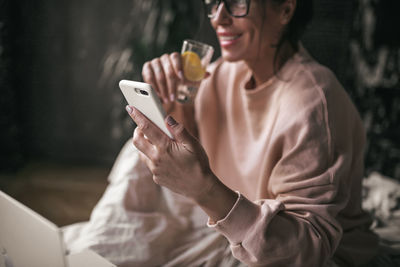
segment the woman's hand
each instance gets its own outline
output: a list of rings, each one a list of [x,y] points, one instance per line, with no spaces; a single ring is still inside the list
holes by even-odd
[[[147,62],[143,65],[142,74],[144,82],[149,83],[156,91],[163,103],[166,110],[169,110],[170,106],[176,99],[178,92],[178,87],[183,85],[194,88],[198,88],[201,82],[194,82],[187,80],[184,76],[182,58],[180,54],[176,52],[170,54],[165,54],[160,57]],[[190,96],[194,92],[189,92],[185,87],[181,87],[181,94]],[[204,78],[206,78],[211,74],[207,71]]]
[[[206,153],[196,139],[190,135],[182,125],[177,123],[170,115],[166,118],[166,124],[175,139],[171,139],[141,113],[137,110],[128,106],[127,111],[136,123],[137,127],[134,132],[133,143],[144,155],[144,159],[148,167],[153,174],[153,178],[154,182],[171,190],[197,201],[201,201],[204,197],[210,191],[217,180],[211,171]]]
[[[171,139],[139,111],[133,107],[127,106],[127,110],[133,120],[136,122],[137,126],[134,132],[133,143],[141,152],[148,167],[153,174],[153,178],[154,182],[171,190],[194,200],[210,217],[211,221],[216,221],[225,217],[232,208],[237,198],[237,194],[223,184],[212,172],[210,168],[208,158],[204,150],[198,141],[186,131],[182,124],[177,123],[170,115],[166,118],[166,124],[175,139]]]
[[[182,63],[180,53],[175,52],[171,54],[165,54],[160,57],[147,62],[143,66],[142,72],[142,76],[145,82],[150,84],[156,91],[159,96],[162,100],[164,105],[175,101],[178,86],[184,83],[184,79]]]
[[[197,136],[197,127],[194,118],[194,98],[197,90],[192,91],[186,88],[198,88],[201,82],[192,82],[187,80],[184,76],[182,59],[181,54],[175,52],[171,54],[165,54],[160,57],[147,62],[143,65],[142,76],[145,82],[150,84],[155,89],[163,104],[164,109],[168,114],[172,114],[176,120],[185,126],[185,127],[192,135]],[[186,98],[192,100],[182,105],[177,102],[178,94],[178,88],[179,90],[179,97],[181,100]],[[210,73],[206,71],[205,78],[209,77]]]

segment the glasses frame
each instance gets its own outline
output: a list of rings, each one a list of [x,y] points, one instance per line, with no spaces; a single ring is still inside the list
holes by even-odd
[[[227,0],[217,0],[217,12],[220,5],[223,2],[226,9],[230,16],[237,18],[239,18],[247,16],[249,11],[250,5],[251,0],[246,0],[246,6],[247,4],[246,13],[243,15],[233,15],[231,11],[230,6],[227,2]],[[212,19],[213,18],[214,18],[216,14],[207,14],[208,18]],[[207,10],[207,5],[205,1],[206,0],[203,0],[203,3],[205,7],[206,12],[208,13]]]

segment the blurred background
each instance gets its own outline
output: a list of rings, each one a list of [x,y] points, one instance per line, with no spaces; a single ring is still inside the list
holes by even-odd
[[[107,185],[107,176],[121,147],[132,135],[134,125],[125,112],[125,102],[118,88],[118,80],[123,79],[141,80],[141,68],[144,62],[168,52],[179,51],[183,40],[191,38],[206,42],[218,47],[215,36],[203,12],[201,0],[184,1],[178,0],[119,0],[115,1],[99,0],[34,0],[0,0],[0,188],[61,226],[86,219]],[[367,130],[368,143],[365,151],[366,175],[375,171],[400,182],[400,31],[397,13],[400,9],[399,0],[320,0],[314,2],[314,19],[303,39],[304,45],[316,59],[333,70],[350,95],[360,112]]]

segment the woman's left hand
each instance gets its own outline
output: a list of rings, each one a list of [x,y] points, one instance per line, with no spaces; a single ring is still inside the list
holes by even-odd
[[[153,178],[154,182],[175,192],[190,198],[197,202],[201,202],[207,195],[217,181],[209,166],[208,158],[204,150],[198,141],[186,131],[182,124],[177,123],[170,115],[165,120],[168,128],[175,139],[171,139],[149,120],[139,111],[133,107],[127,106],[127,110],[133,120],[136,122],[137,126],[134,132],[133,143],[145,156],[144,158],[148,167],[153,174]]]

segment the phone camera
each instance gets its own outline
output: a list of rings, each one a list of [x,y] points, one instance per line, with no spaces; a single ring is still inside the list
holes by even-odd
[[[147,91],[139,88],[135,88],[135,92],[138,94],[148,96],[149,94]]]

